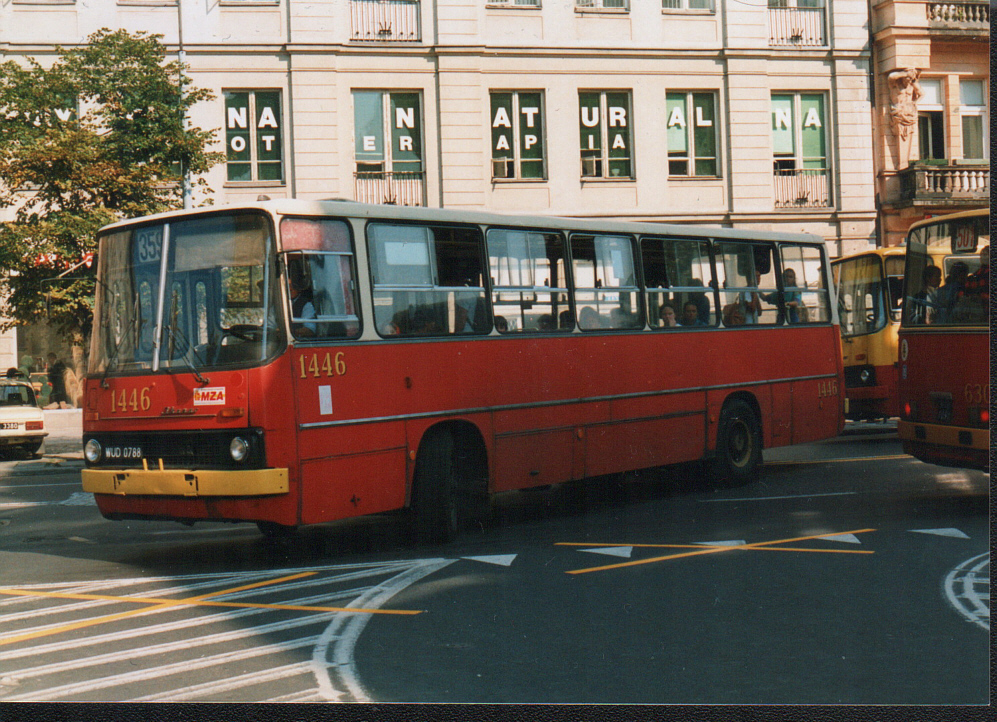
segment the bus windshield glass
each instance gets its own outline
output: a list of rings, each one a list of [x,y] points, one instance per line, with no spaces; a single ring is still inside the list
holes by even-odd
[[[244,213],[213,215],[112,231],[100,239],[96,317],[89,372],[101,374],[149,371],[199,372],[207,368],[257,364],[271,357],[285,344],[279,321],[274,245],[265,215]]]
[[[888,290],[884,281],[883,265],[880,257],[872,255],[854,257],[836,264],[837,286],[841,334],[846,337],[871,334],[884,328],[890,319],[890,305],[887,300]]]
[[[975,326],[988,324],[989,315],[989,229],[987,216],[977,217],[966,217],[928,225],[912,230],[908,242],[905,288],[904,326],[938,325],[943,326]]]

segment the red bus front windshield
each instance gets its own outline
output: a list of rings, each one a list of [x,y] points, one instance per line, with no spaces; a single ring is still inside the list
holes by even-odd
[[[908,242],[908,253],[905,278],[906,299],[903,323],[905,327],[932,326],[981,326],[989,323],[989,216],[964,217],[913,229]]]
[[[218,214],[109,232],[100,239],[98,285],[89,374],[161,371],[198,372],[202,369],[258,364],[275,355],[286,344],[279,311],[275,248],[268,219],[260,213]]]

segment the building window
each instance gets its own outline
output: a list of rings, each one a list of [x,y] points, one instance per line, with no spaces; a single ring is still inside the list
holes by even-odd
[[[359,90],[354,92],[356,185],[357,200],[364,202],[423,205],[424,174],[422,136],[421,98],[419,92],[405,91],[396,92]]]
[[[592,9],[629,10],[629,0],[576,0],[576,9],[585,10]]]
[[[829,194],[825,105],[825,95],[817,93],[772,94],[772,119],[775,201],[775,207],[825,207],[829,205]]]
[[[702,10],[714,12],[714,0],[662,0],[662,10]]]
[[[579,93],[581,156],[581,178],[633,179],[632,147],[631,102],[630,91],[583,91]]]
[[[258,181],[283,182],[282,135],[281,90],[256,90],[252,91],[224,91],[226,122],[227,178],[231,182],[247,182]]]
[[[769,30],[769,45],[774,46],[824,46],[826,42],[824,29],[825,25],[824,14],[825,0],[768,0]]]
[[[946,159],[944,110],[941,80],[937,78],[931,79],[920,78],[919,83],[922,93],[921,97],[918,101],[918,127],[919,159]]]
[[[716,96],[711,92],[669,92],[666,97],[667,109],[666,130],[667,134],[670,176],[718,176],[717,143]]]
[[[541,7],[541,0],[486,0],[487,6],[518,7]]]
[[[418,42],[421,38],[421,13],[419,0],[350,0],[351,24],[351,40],[384,42],[399,41]]]
[[[492,174],[493,179],[542,179],[546,177],[545,169],[543,92],[532,92],[491,92]]]
[[[965,79],[960,81],[960,110],[962,126],[963,148],[963,159],[983,159],[987,157],[983,150],[989,146],[987,135],[988,121],[985,81],[981,79]]]

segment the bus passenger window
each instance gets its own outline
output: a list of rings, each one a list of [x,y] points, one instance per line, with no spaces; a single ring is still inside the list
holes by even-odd
[[[492,228],[486,234],[493,291],[493,308],[496,315],[495,328],[499,333],[573,331],[573,319],[569,306],[567,284],[567,272],[564,242],[560,234],[507,229]]]
[[[575,303],[579,326],[582,330],[605,329],[636,329],[644,327],[640,305],[640,296],[636,281],[632,238],[625,236],[573,234],[571,238],[573,273],[575,285]]]
[[[821,252],[819,248],[811,246],[780,246],[782,269],[782,301],[780,313],[789,324],[824,322],[830,322],[830,295],[824,278]],[[892,312],[888,309],[883,308],[884,315]]]
[[[367,236],[373,281],[373,297],[376,329],[381,336],[441,336],[461,334],[487,334],[492,330],[493,320],[488,312],[485,295],[481,236],[476,228],[370,223]]]
[[[360,333],[352,244],[348,227],[343,221],[296,218],[286,218],[281,223],[281,231],[284,265],[288,290],[292,333],[299,338],[356,338]]]
[[[740,242],[721,241],[717,244],[719,259],[717,271],[722,289],[722,314],[725,325],[746,325],[783,323],[779,312],[780,298],[773,255],[774,248],[768,244],[752,244]]]
[[[641,239],[641,252],[644,271],[645,297],[649,323],[652,328],[673,328],[684,325],[699,326],[714,326],[714,295],[712,285],[712,271],[708,243],[704,240],[677,239],[645,237]],[[685,317],[686,304],[691,304],[695,312]]]

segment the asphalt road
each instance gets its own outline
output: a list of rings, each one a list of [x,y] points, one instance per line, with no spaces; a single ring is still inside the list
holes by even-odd
[[[930,466],[903,456],[892,430],[871,425],[829,442],[767,452],[762,479],[745,487],[713,491],[688,467],[499,497],[494,521],[443,547],[410,547],[397,517],[385,516],[307,528],[290,541],[267,542],[249,525],[105,522],[78,485],[78,463],[71,454],[0,462],[0,701],[190,701],[760,704],[986,704],[989,686],[989,477],[982,473]]]

